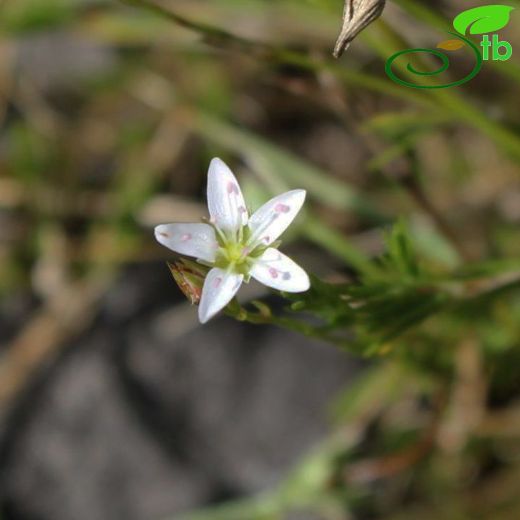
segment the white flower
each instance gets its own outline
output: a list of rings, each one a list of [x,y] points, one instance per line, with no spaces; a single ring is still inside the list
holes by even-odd
[[[155,237],[161,244],[178,253],[196,258],[201,263],[212,267],[204,281],[198,313],[201,322],[205,323],[228,304],[235,295],[243,282],[248,282],[251,276],[268,287],[288,292],[302,292],[309,289],[310,283],[306,272],[289,258],[276,249],[280,242],[275,242],[293,220],[303,205],[306,194],[305,190],[293,190],[280,195],[267,202],[249,218],[241,190],[234,175],[222,160],[216,158],[211,161],[208,174],[207,196],[210,219],[208,223],[176,223],[160,225],[155,228]]]

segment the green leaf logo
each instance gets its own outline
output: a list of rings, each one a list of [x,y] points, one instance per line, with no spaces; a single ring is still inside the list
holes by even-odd
[[[501,5],[488,5],[470,9],[463,12],[454,19],[453,26],[458,32],[465,35],[469,28],[469,34],[483,34],[498,31],[509,23],[511,11],[515,8],[509,6]]]

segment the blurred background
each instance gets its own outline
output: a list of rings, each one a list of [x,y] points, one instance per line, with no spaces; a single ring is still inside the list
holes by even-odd
[[[474,80],[460,88],[420,91],[392,83],[384,73],[385,60],[400,49],[435,45],[444,39],[456,13],[486,2],[390,0],[381,19],[369,27],[337,62],[330,55],[341,25],[342,0],[165,0],[154,5],[146,0],[1,0],[0,11],[0,520],[146,520],[192,518],[214,520],[392,518],[519,519],[520,416],[516,408],[486,424],[487,432],[468,439],[486,394],[494,404],[511,405],[520,393],[518,298],[489,312],[496,321],[475,334],[505,362],[496,388],[478,378],[480,364],[452,320],[413,340],[423,364],[438,367],[453,392],[441,433],[430,433],[438,424],[431,370],[413,371],[393,362],[366,360],[320,341],[271,326],[255,326],[222,316],[203,327],[166,268],[171,253],[154,242],[153,227],[162,222],[197,221],[205,215],[206,168],[214,155],[223,158],[237,174],[252,209],[283,189],[304,188],[309,192],[305,211],[284,241],[284,249],[307,270],[328,281],[351,281],[364,261],[383,252],[382,232],[399,217],[406,217],[416,247],[429,263],[451,269],[464,263],[519,256],[520,64],[515,51],[511,62],[488,62]],[[456,51],[447,78],[461,78],[473,67],[471,53]],[[281,310],[280,298],[252,283],[242,293],[242,301],[258,298]],[[519,14],[499,35],[520,50]],[[424,349],[450,351],[450,363],[436,362]],[[394,432],[381,440],[380,429]]]

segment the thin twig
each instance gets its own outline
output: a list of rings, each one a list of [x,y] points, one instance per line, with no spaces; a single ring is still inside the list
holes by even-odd
[[[4,353],[0,359],[0,412],[6,411],[19,394],[25,389],[27,382],[38,369],[64,346],[66,341],[84,329],[94,315],[96,303],[105,290],[111,277],[102,276],[72,284],[65,288],[49,300],[45,307],[38,311],[14,340],[2,349]]]
[[[439,429],[438,441],[441,446],[448,453],[455,454],[461,451],[466,445],[468,440],[481,423],[485,415],[487,391],[487,382],[485,374],[480,346],[476,338],[470,337],[463,339],[455,354],[455,379],[452,390],[449,405],[449,412],[445,420]]]
[[[124,4],[143,9],[156,14],[178,25],[196,32],[202,35],[209,44],[236,49],[248,55],[254,55],[265,60],[270,60],[278,64],[285,64],[307,71],[316,72],[326,70],[333,74],[341,80],[368,90],[384,94],[410,102],[414,102],[420,106],[432,106],[429,98],[422,93],[405,89],[386,80],[369,75],[359,71],[343,67],[331,60],[311,57],[307,52],[296,51],[282,46],[277,46],[239,36],[210,24],[197,22],[147,0],[119,0]]]
[[[231,44],[239,47],[243,50],[251,51],[251,50],[267,52],[274,50],[269,45],[242,37],[215,26],[201,22],[195,21],[159,5],[145,0],[120,0],[121,2],[134,7],[138,7],[154,13],[175,23],[180,26],[202,34],[214,43]]]
[[[343,476],[347,484],[365,484],[375,480],[384,479],[392,477],[413,467],[430,454],[435,447],[435,442],[438,429],[440,425],[440,421],[446,402],[445,392],[442,388],[435,397],[434,402],[434,407],[429,424],[425,428],[420,435],[417,442],[398,452],[385,456],[376,458],[366,459],[348,466],[344,471]]]

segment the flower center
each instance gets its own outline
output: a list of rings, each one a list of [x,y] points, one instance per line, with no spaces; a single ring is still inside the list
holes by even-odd
[[[247,277],[252,267],[256,261],[263,253],[267,247],[266,245],[251,243],[250,236],[250,232],[249,227],[245,226],[240,229],[236,236],[231,237],[227,236],[217,228],[216,229],[219,246],[216,257],[215,266],[227,270],[231,270]]]
[[[221,247],[223,256],[227,259],[230,264],[235,264],[239,265],[245,262],[247,256],[247,252],[243,244],[237,243],[227,243],[222,249]]]

